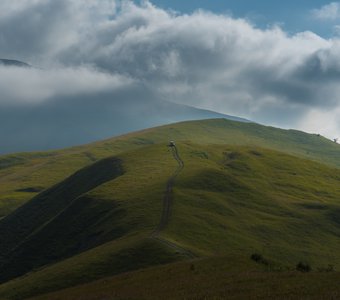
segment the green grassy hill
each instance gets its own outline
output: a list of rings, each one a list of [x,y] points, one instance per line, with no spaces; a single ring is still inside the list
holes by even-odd
[[[0,157],[0,185],[3,216],[14,210],[0,222],[0,293],[0,299],[20,299],[58,290],[124,272],[172,262],[168,267],[156,267],[155,272],[176,272],[189,264],[173,262],[194,259],[199,262],[204,256],[203,265],[219,258],[222,266],[233,268],[234,273],[240,271],[239,279],[252,270],[259,273],[252,279],[253,285],[263,277],[270,279],[269,270],[292,270],[299,261],[307,261],[315,270],[324,269],[330,264],[340,270],[339,238],[340,234],[340,146],[316,135],[218,119],[181,123],[148,130],[84,146],[52,152],[16,154]],[[167,224],[159,233],[154,234],[164,211],[164,192],[178,165],[167,142],[175,139],[184,166],[174,179]],[[146,269],[131,276],[136,287],[154,274]],[[252,253],[259,253],[266,258],[266,266],[252,262],[249,258]],[[95,290],[104,283],[100,282],[83,288]],[[183,288],[183,295],[189,291],[191,278]],[[153,291],[158,281],[154,278],[150,284]],[[281,272],[276,281],[289,275]],[[168,284],[177,276],[168,275]],[[114,286],[121,279],[113,277]],[[223,290],[216,288],[216,296]],[[205,297],[199,290],[197,296]],[[76,288],[72,293],[80,293]]]
[[[135,149],[139,149],[152,144],[166,143],[170,140],[175,140],[179,142],[188,141],[201,145],[210,144],[219,144],[256,146],[280,151],[335,166],[340,168],[340,146],[322,137],[315,135],[293,130],[284,130],[252,123],[246,123],[236,122],[224,119],[211,119],[213,120],[192,121],[163,126],[121,136],[91,144],[63,150],[40,152],[11,154],[0,156],[0,218],[4,217],[41,191],[61,181],[81,168],[101,159]]]

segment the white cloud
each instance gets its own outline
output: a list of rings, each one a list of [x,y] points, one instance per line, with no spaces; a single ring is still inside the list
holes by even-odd
[[[201,11],[188,15],[178,14],[160,9],[148,2],[136,5],[129,1],[36,0],[1,1],[0,10],[8,12],[0,20],[0,56],[20,59],[42,67],[47,71],[25,71],[33,74],[16,75],[14,71],[0,71],[0,79],[9,87],[14,80],[19,88],[12,91],[14,98],[26,93],[30,85],[36,90],[31,99],[36,98],[40,101],[66,91],[79,93],[104,89],[131,80],[142,84],[152,90],[156,98],[217,110],[221,112],[245,116],[256,121],[287,127],[302,126],[301,120],[312,111],[331,111],[339,106],[340,100],[338,84],[340,77],[340,42],[337,38],[325,39],[309,31],[290,35],[277,26],[264,30],[259,29],[243,19]],[[313,12],[314,16],[320,19],[337,19],[339,14],[339,4],[335,2]],[[334,122],[330,122],[332,136],[337,129]],[[7,87],[6,94],[12,93]]]
[[[100,72],[90,68],[81,67],[75,68],[68,68],[44,70],[33,68],[5,67],[0,65],[0,87],[1,93],[0,102],[0,106],[27,104],[37,104],[48,101],[50,99],[57,96],[70,96],[90,93],[111,91],[131,85],[134,81],[126,77]]]
[[[340,2],[333,2],[331,3],[330,3],[321,7],[320,9],[316,9],[312,10],[312,14],[314,18],[321,20],[328,21],[334,21],[340,19]]]
[[[327,137],[331,139],[340,138],[340,121],[339,117],[340,113],[340,106],[336,108],[331,110],[320,110],[312,109],[307,113],[303,117],[300,122],[298,126],[303,130],[313,133],[317,133]]]

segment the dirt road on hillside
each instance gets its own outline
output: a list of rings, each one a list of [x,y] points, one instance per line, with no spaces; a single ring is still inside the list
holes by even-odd
[[[178,165],[175,171],[172,175],[167,182],[166,189],[163,200],[163,208],[161,218],[159,223],[153,232],[152,231],[151,237],[158,240],[164,244],[177,251],[178,252],[186,255],[193,258],[195,256],[191,251],[187,250],[172,242],[161,237],[160,236],[161,231],[165,229],[169,221],[171,215],[171,211],[173,203],[173,188],[175,181],[177,177],[184,168],[184,163],[179,154],[178,150],[176,146],[171,146],[171,151],[174,159],[177,161]]]

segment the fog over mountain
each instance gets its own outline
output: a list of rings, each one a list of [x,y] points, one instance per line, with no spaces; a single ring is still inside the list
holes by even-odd
[[[3,128],[9,128],[14,134],[9,135],[5,130],[0,130],[0,139],[3,143],[0,153],[8,153],[14,151],[26,151],[58,148],[82,144],[149,127],[179,121],[212,118],[226,118],[246,122],[248,120],[229,116],[180,104],[164,101],[155,100],[155,96],[144,87],[136,86],[131,86],[112,92],[93,92],[80,95],[55,96],[48,101],[32,105],[7,105],[0,112],[0,117]],[[72,109],[69,108],[72,102]]]
[[[291,35],[276,25],[262,30],[245,19],[199,10],[191,14],[183,14],[158,8],[147,0],[138,5],[130,1],[32,0],[5,0],[0,2],[0,58],[5,59],[0,65],[0,131],[0,152],[16,151],[65,146],[71,143],[85,142],[123,132],[167,122],[197,117],[202,113],[181,105],[187,105],[215,111],[224,114],[240,116],[262,123],[288,128],[296,128],[323,134],[331,138],[340,136],[340,97],[338,82],[340,78],[340,39],[336,36],[327,39],[309,31]],[[11,63],[7,60],[24,62],[34,67]]]

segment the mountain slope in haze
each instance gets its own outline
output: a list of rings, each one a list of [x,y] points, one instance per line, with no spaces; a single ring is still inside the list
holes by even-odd
[[[222,118],[243,122],[250,122],[246,119],[184,105],[178,104],[160,99],[147,87],[136,84],[127,88],[123,88],[110,92],[88,92],[81,94],[51,96],[36,103],[26,102],[19,105],[2,105],[0,111],[0,127],[7,129],[0,131],[0,154],[27,151],[38,151],[68,147],[91,142],[121,134],[142,129],[180,121],[201,119]],[[9,67],[27,68],[31,66],[24,62],[8,59],[0,59],[0,66],[4,68]],[[2,98],[6,104],[12,102]],[[6,96],[0,94],[0,98]]]
[[[261,253],[276,270],[295,267],[298,261],[307,261],[316,269],[333,265],[336,269],[340,267],[339,238],[340,187],[339,146],[319,136],[257,125],[219,119],[213,120],[187,122],[155,128],[84,146],[59,151],[3,156],[0,184],[21,185],[21,190],[37,187],[38,183],[49,188],[0,221],[0,277],[3,282],[21,275],[27,275],[0,285],[0,298],[21,299],[132,270],[191,258],[191,254],[200,257],[228,256],[248,260],[251,253]],[[155,238],[152,234],[158,226],[164,211],[164,194],[169,181],[178,169],[178,164],[167,144],[170,139],[175,139],[179,154],[185,165],[175,177],[167,224]],[[78,170],[73,176],[71,169]]]
[[[224,119],[214,119],[210,120],[184,122],[141,131],[86,145],[57,151],[22,153],[0,156],[0,216],[6,215],[44,189],[48,188],[85,166],[90,164],[97,160],[110,156],[115,156],[121,153],[149,145],[161,143],[166,144],[171,140],[175,140],[179,142],[190,141],[200,145],[211,144],[246,145],[277,150],[330,165],[336,167],[340,167],[340,146],[322,137],[293,130],[284,130],[252,123],[236,122]]]
[[[218,118],[225,118],[238,121],[247,122],[247,120],[210,111],[160,100],[145,88],[141,87],[132,87],[127,91],[118,91],[110,93],[100,93],[72,96],[62,96],[54,97],[36,105],[26,104],[1,107],[0,113],[0,126],[7,129],[0,132],[0,153],[5,153],[53,149],[67,147],[91,142],[117,135],[137,130],[170,123],[187,120]]]
[[[5,59],[0,59],[0,65],[8,66],[23,67],[30,67],[30,65],[24,62],[18,61],[19,60]]]

